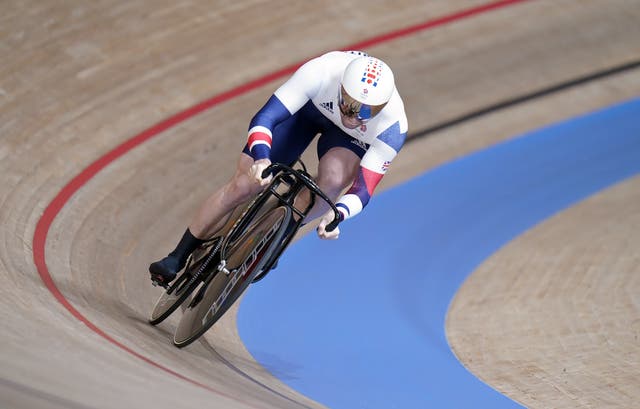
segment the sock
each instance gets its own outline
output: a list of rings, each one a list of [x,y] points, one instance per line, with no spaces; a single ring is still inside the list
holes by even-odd
[[[198,246],[206,241],[206,240],[199,239],[194,236],[193,235],[188,228],[187,228],[176,248],[168,255],[173,256],[179,260],[179,265],[182,266],[185,264],[187,259],[191,254]]]

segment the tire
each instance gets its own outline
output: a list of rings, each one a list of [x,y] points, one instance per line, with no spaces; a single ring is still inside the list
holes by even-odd
[[[220,247],[221,239],[218,239],[208,242],[194,251],[187,264],[183,272],[161,295],[156,302],[149,319],[150,325],[157,325],[171,315],[189,296],[208,275],[211,269],[218,265],[215,260]]]
[[[187,346],[196,340],[221,318],[251,283],[253,279],[270,260],[272,253],[277,252],[289,225],[292,221],[292,210],[285,206],[279,206],[261,216],[259,220],[254,223],[236,240],[221,250],[221,254],[228,254],[227,264],[230,274],[218,273],[210,279],[206,286],[201,288],[184,312],[174,336],[174,345],[180,348]]]

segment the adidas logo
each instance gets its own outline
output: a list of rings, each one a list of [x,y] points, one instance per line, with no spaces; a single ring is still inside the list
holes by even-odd
[[[353,138],[355,139],[351,139],[351,143],[356,145],[360,147],[361,149],[366,150],[368,149],[368,145],[364,142],[360,140]]]
[[[333,102],[331,101],[332,102],[328,102],[322,103],[320,105],[321,107],[328,110],[329,112],[333,114],[334,113],[333,108]]]

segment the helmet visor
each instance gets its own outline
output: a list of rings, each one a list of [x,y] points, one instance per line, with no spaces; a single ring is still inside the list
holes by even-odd
[[[378,114],[386,105],[386,103],[379,105],[370,105],[359,102],[348,94],[342,85],[341,86],[339,96],[339,107],[342,114],[347,117],[354,117],[362,122],[366,122]]]

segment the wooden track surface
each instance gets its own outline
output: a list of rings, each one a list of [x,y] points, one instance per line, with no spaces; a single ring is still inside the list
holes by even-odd
[[[0,274],[3,284],[0,294],[0,406],[15,408],[150,408],[284,408],[321,407],[270,376],[252,360],[237,337],[233,313],[229,315],[200,342],[180,351],[170,343],[175,316],[155,329],[145,322],[159,290],[149,286],[146,265],[171,249],[203,197],[231,175],[249,120],[282,79],[269,83],[180,124],[119,158],[78,190],[53,221],[46,243],[46,264],[58,289],[82,315],[127,348],[156,364],[152,364],[105,340],[69,313],[43,284],[33,261],[33,236],[42,213],[62,188],[91,163],[141,131],[216,94],[321,53],[475,6],[484,1],[451,1],[339,2],[272,2],[241,0],[236,2],[178,1],[131,2],[112,0],[81,2],[4,0],[0,17]],[[451,346],[466,366],[487,383],[531,408],[584,408],[633,407],[640,399],[639,321],[639,179],[635,178],[613,187],[539,225],[498,252],[470,277],[454,300],[446,325]],[[640,1],[632,0],[528,1],[366,49],[389,62],[394,69],[414,134],[492,105],[640,60]],[[414,138],[401,153],[383,183],[382,190],[450,160],[531,129],[640,95],[640,69],[627,69]],[[158,368],[169,368],[189,381]]]

